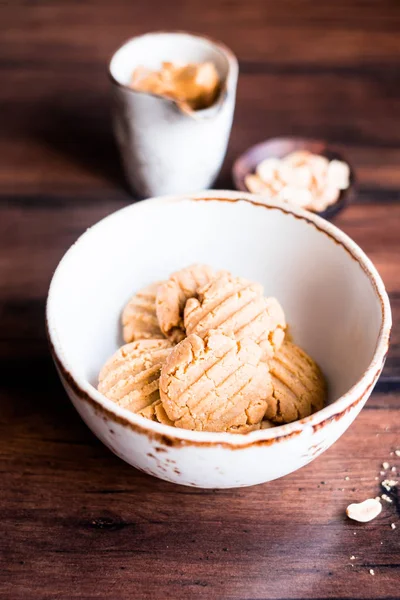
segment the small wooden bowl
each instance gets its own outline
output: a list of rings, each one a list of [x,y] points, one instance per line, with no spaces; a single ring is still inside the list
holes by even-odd
[[[354,193],[354,181],[355,183],[354,171],[348,161],[338,152],[329,146],[326,142],[322,141],[303,138],[289,137],[279,137],[270,139],[253,146],[243,153],[235,162],[232,169],[232,175],[235,187],[239,190],[245,192],[249,192],[245,182],[246,175],[254,173],[257,165],[267,158],[276,158],[281,159],[292,152],[300,150],[306,150],[314,154],[325,156],[329,160],[337,159],[345,162],[349,165],[350,171],[350,184],[348,188],[340,191],[340,195],[337,201],[324,211],[316,213],[327,219],[331,218],[345,207],[350,201]]]

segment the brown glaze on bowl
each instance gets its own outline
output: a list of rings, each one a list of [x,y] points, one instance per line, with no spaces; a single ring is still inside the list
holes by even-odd
[[[304,138],[288,137],[279,137],[267,140],[251,147],[242,154],[234,163],[232,170],[232,175],[235,187],[239,190],[245,192],[250,192],[246,186],[245,181],[246,176],[255,172],[257,165],[267,158],[276,158],[281,159],[295,151],[302,150],[306,150],[314,154],[325,156],[329,160],[337,159],[345,162],[349,165],[350,171],[350,186],[345,190],[341,190],[338,200],[324,211],[316,213],[327,219],[331,218],[345,207],[351,200],[354,194],[354,186],[355,182],[354,171],[348,160],[340,153],[323,141]]]

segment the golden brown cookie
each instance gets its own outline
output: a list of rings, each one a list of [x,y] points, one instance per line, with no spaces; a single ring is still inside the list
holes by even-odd
[[[269,362],[273,391],[271,396],[268,400],[268,406],[265,417],[276,423],[288,423],[306,417],[323,408],[325,402],[327,389],[324,377],[320,369],[313,359],[304,351],[293,343],[285,341],[281,348]]]
[[[187,299],[196,296],[199,289],[209,282],[214,275],[213,269],[205,265],[195,264],[172,274],[169,279],[159,285],[156,298],[156,312],[160,328],[164,335],[174,343],[177,343],[185,337],[185,332],[183,320],[183,312]]]
[[[247,337],[238,342],[234,337],[212,329],[202,337],[192,334],[175,346],[161,370],[160,385],[160,397],[168,417],[175,422],[175,426],[194,430],[217,431],[227,431],[232,428],[260,423],[266,411],[267,399],[272,392],[268,367],[261,359],[262,351],[256,343]]]
[[[227,273],[222,273],[216,277],[204,287],[199,290],[198,298],[191,298],[187,301],[184,312],[184,323],[187,334],[195,333],[199,335],[210,329],[219,329],[225,332],[233,332],[238,340],[249,336],[260,345],[266,358],[273,356],[274,352],[280,347],[284,339],[286,323],[284,313],[281,306],[275,298],[266,298],[262,296],[263,288],[260,284],[238,277],[234,277]]]
[[[159,380],[161,367],[167,358],[172,348],[169,340],[140,340],[124,345],[106,362],[99,375],[98,390],[111,400],[133,412],[139,412],[159,400]]]
[[[156,293],[160,283],[154,283],[142,289],[132,297],[124,309],[122,314],[123,336],[124,341],[127,343],[140,339],[153,339],[164,338],[159,326],[156,314]]]

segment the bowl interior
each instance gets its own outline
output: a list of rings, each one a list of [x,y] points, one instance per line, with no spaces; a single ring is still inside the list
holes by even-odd
[[[262,282],[266,295],[276,296],[284,308],[294,341],[304,347],[319,363],[328,378],[330,403],[341,396],[360,378],[373,358],[382,322],[382,311],[378,295],[365,271],[348,250],[313,223],[279,209],[242,201],[235,202],[212,200],[164,200],[147,201],[133,205],[106,218],[84,234],[68,252],[58,267],[51,286],[48,304],[48,320],[52,340],[65,364],[75,378],[85,380],[96,386],[98,372],[105,360],[121,345],[120,320],[121,310],[132,294],[150,282],[165,279],[173,271],[195,262],[207,263],[218,269],[227,269],[238,275]]]
[[[171,62],[179,64],[186,63],[195,63],[209,61],[214,63],[222,82],[226,79],[229,69],[229,61],[222,49],[216,44],[204,38],[185,33],[163,32],[155,32],[132,38],[116,51],[110,63],[110,73],[120,85],[129,85],[134,69],[140,65],[155,70],[161,67],[162,62]]]
[[[306,150],[314,154],[321,155],[331,160],[335,159],[343,161],[348,164],[348,160],[339,152],[323,141],[304,138],[290,137],[281,137],[277,138],[273,138],[255,145],[246,150],[235,162],[232,169],[232,175],[236,189],[246,192],[249,192],[244,180],[246,176],[255,172],[256,168],[264,159],[271,158],[276,158],[281,159],[293,152],[301,150]],[[354,186],[354,171],[350,164],[350,187],[345,190],[341,190],[340,195],[337,201],[319,214],[325,218],[331,218],[348,204],[352,197]]]

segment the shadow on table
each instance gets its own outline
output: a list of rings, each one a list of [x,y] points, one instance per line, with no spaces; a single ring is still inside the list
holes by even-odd
[[[10,429],[15,425],[30,427],[34,423],[36,429],[48,430],[53,427],[58,429],[62,426],[80,426],[81,422],[69,401],[59,379],[49,351],[46,334],[45,317],[45,300],[40,299],[0,302],[0,330],[2,334],[0,340],[0,380],[1,412]],[[88,430],[82,426],[82,432]]]
[[[90,104],[72,100],[59,104],[52,102],[42,103],[32,116],[32,124],[34,137],[57,153],[91,173],[95,175],[106,179],[115,186],[122,187],[131,197],[132,193],[126,182],[112,128],[110,107],[104,98],[100,98]],[[233,184],[230,173],[232,157],[228,156],[225,160],[218,176],[212,187],[216,189],[233,189]]]
[[[76,101],[70,101],[62,103],[49,102],[41,104],[33,118],[33,132],[36,139],[45,144],[53,151],[87,171],[102,178],[106,179],[115,186],[122,187],[130,193],[125,180],[112,130],[110,109],[107,103],[100,98],[90,104],[82,102],[77,97]]]

